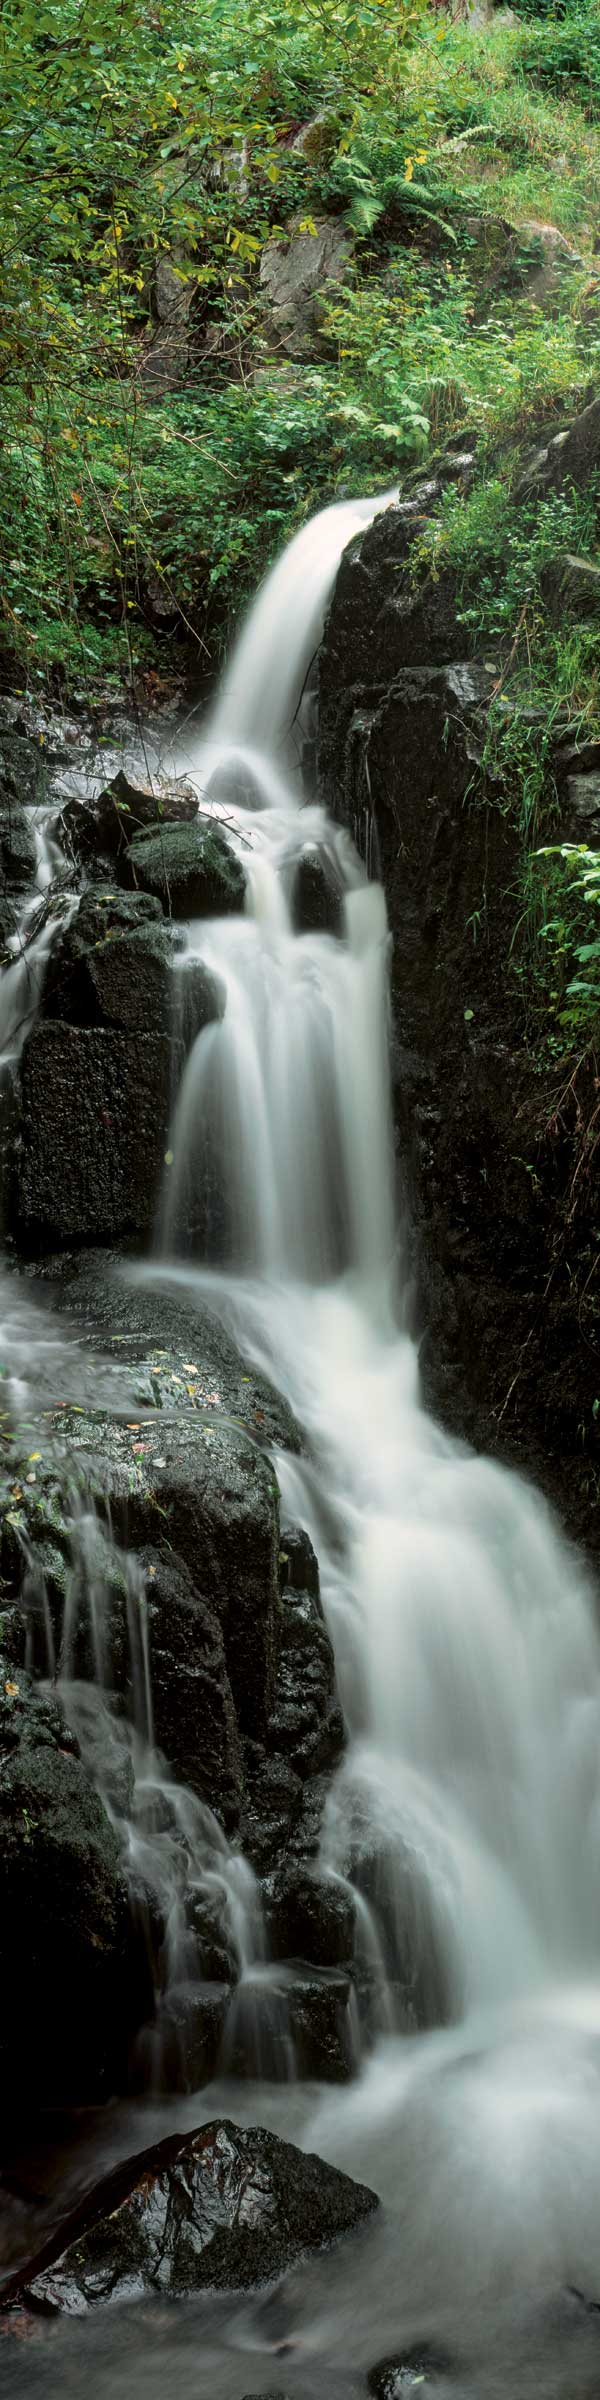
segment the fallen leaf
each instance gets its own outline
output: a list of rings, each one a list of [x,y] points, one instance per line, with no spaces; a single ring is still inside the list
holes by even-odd
[[[16,1682],[6,1681],[5,1684],[5,1691],[7,1695],[11,1697],[19,1695],[19,1687]]]

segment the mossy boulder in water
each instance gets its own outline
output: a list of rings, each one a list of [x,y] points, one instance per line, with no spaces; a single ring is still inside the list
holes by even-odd
[[[195,823],[181,825],[165,824],[156,832],[143,832],[136,836],[120,864],[120,876],[127,885],[157,896],[166,914],[179,921],[240,911],[244,906],[245,882],[243,867],[219,825],[200,820]]]
[[[143,1972],[136,1954],[117,1840],[101,1801],[88,1780],[74,1738],[57,1703],[34,1686],[25,1672],[0,1658],[0,2057],[5,2098],[11,2091],[32,2100],[73,2101],[103,2097],[123,2080],[129,2037],[148,2000]]]

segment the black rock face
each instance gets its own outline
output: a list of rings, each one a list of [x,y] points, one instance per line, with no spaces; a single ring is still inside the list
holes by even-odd
[[[154,2292],[178,2297],[205,2289],[242,2289],[275,2279],[303,2255],[324,2248],[365,2224],[378,2206],[376,2195],[312,2155],[306,2155],[262,2128],[241,2129],[229,2121],[216,2121],[190,2137],[172,2138],[132,2161],[96,2191],[72,2221],[59,2256],[44,2254],[20,2280],[21,2299],[32,2309],[80,2315],[101,2302]]]
[[[34,1686],[25,1671],[1,1659],[0,1666],[0,2054],[5,2095],[26,2091],[29,2102],[101,2098],[112,2091],[126,2073],[128,2039],[150,2000],[143,1960],[137,1955],[117,1840],[99,1796],[92,1788],[59,1705]]]
[[[393,940],[391,967],[393,1107],[401,1203],[405,1220],[425,1399],[452,1431],[530,1472],[562,1509],[574,1535],[595,1546],[595,1355],[578,1313],[594,1239],[591,1218],[593,1178],[572,1219],[569,1196],[578,1156],[576,1108],[556,1119],[557,1071],[534,1055],[514,952],[523,856],[521,834],[485,764],[489,706],[497,676],[484,657],[476,658],[450,582],[423,587],[410,561],[415,520],[403,507],[385,512],[344,554],[319,657],[319,779],[322,796],[355,839],[370,875],[383,879]],[[555,838],[584,839],[595,821],[597,758],[562,727],[557,731],[555,776],[561,820]],[[600,406],[597,401],[549,451],[545,471],[584,480],[596,462]],[[577,1094],[583,1120],[594,1105],[586,1068]],[[577,1427],[589,1427],[585,1455]]]

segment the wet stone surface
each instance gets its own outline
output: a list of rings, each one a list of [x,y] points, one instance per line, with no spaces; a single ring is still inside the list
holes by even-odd
[[[261,2128],[241,2129],[228,2121],[216,2121],[184,2140],[172,2138],[123,2169],[97,2190],[72,2223],[70,2241],[54,2242],[52,2259],[41,2258],[20,2281],[20,2297],[26,2308],[80,2316],[98,2304],[152,2292],[180,2296],[204,2289],[240,2289],[273,2280],[300,2257],[326,2247],[363,2225],[379,2206],[375,2195],[314,2156],[305,2154]]]

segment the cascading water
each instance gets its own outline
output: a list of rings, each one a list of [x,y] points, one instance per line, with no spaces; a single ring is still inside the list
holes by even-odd
[[[475,2149],[499,2111],[513,2128],[498,2174],[531,2133],[532,2176],[543,2185],[545,2141],[553,2142],[556,2026],[564,2020],[563,2073],[578,2125],[583,2054],[600,2032],[600,1649],[589,1580],[540,1497],[523,1481],[452,1441],[421,1410],[417,1352],[402,1322],[402,1281],[396,1260],[387,1064],[387,930],[383,892],[368,882],[350,844],[313,804],[303,804],[289,767],[292,723],[338,557],[354,525],[334,509],[297,538],[260,595],[205,736],[184,757],[204,810],[222,810],[247,866],[246,917],[188,928],[188,952],[215,967],[226,993],[223,1021],[198,1035],[177,1101],[159,1243],[171,1277],[206,1291],[206,1177],[218,1193],[212,1290],[251,1355],[287,1394],[310,1439],[310,1464],[278,1458],[283,1508],[313,1536],[351,1742],[326,1810],[321,1863],[353,1883],[388,1985],[388,2025],[394,2022],[394,1989],[410,1952],[424,2022],[451,2021],[452,2031],[383,2045],[354,2093],[328,2102],[311,2133],[336,2155],[373,2173],[373,2131],[414,2162],[415,2092],[435,2088],[437,2149],[426,2110],[429,2159],[453,2156],[458,2080],[473,2114],[473,2136],[455,2159],[457,2191],[468,2224]],[[307,845],[344,894],[336,932],[294,930],[294,876]],[[555,2204],[559,2250],[570,2201],[561,2191]],[[524,2061],[531,2057],[532,2100],[523,2099]],[[387,502],[366,503],[362,523]],[[473,2078],[473,2053],[486,2062]]]
[[[384,895],[367,877],[349,841],[301,791],[298,707],[344,543],[388,501],[384,497],[326,512],[298,537],[260,594],[205,735],[178,757],[197,785],[200,810],[222,817],[247,869],[246,915],[189,926],[178,972],[202,958],[223,986],[223,1018],[197,1035],[176,1100],[155,1262],[140,1273],[211,1302],[290,1402],[307,1435],[305,1455],[276,1454],[284,1522],[307,1529],[316,1550],[350,1742],[325,1806],[320,1867],[355,1893],[357,1962],[371,1987],[370,2056],[354,2084],[320,2098],[259,2085],[246,2109],[367,2179],[383,2195],[388,2213],[359,2256],[328,2257],[285,2301],[293,2340],[282,2373],[299,2400],[364,2393],[368,2364],[427,2331],[442,2356],[434,2386],[444,2400],[593,2400],[599,2386],[593,2325],[580,2296],[598,2294],[600,2038],[600,1645],[587,1575],[530,1486],[451,1440],[421,1409],[417,1352],[406,1327],[396,1233],[387,1056],[387,928]],[[180,1794],[176,1840],[238,1907],[239,2035],[261,2076],[273,2072],[273,2038],[285,2049],[242,1859],[206,1857]],[[145,1673],[136,1765],[142,1804],[128,1816],[131,1856],[168,1926],[174,1985],[188,1974],[179,1867],[173,1879],[168,1783],[153,1762]],[[212,2352],[201,2337],[211,2392],[235,2400],[270,2381],[255,2325],[228,2309],[227,2354],[220,2319]],[[164,2335],[156,2319],[156,2374],[184,2400],[199,2389],[196,2322],[191,2311]],[[305,852],[315,864],[326,929],[305,931],[296,893]],[[94,2389],[123,2391],[120,2334],[107,2330]],[[135,2333],[124,2371],[128,2392],[146,2390],[149,2360]],[[230,2082],[205,2095],[207,2114],[232,2107]],[[235,2018],[221,2060],[225,2076],[235,2062]],[[398,2391],[424,2384],[421,2371],[398,2382]]]

